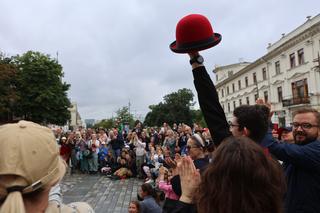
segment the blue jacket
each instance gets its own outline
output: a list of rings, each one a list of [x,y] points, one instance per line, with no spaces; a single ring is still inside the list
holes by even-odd
[[[161,213],[162,211],[161,207],[156,203],[155,199],[151,196],[146,196],[143,201],[140,202],[140,208],[141,208],[140,212],[143,213]]]
[[[285,212],[290,213],[320,213],[320,141],[317,140],[305,145],[301,145],[284,143],[280,143],[272,137],[271,131],[270,130],[262,143],[263,146],[268,147],[270,152],[276,157],[283,162],[287,180],[287,191],[285,199]]]

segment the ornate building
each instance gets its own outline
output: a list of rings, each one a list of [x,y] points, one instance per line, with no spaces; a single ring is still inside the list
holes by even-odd
[[[272,104],[272,108],[275,112],[272,121],[280,126],[290,125],[292,118],[292,111],[300,107],[310,106],[320,111],[320,63],[319,59],[320,43],[320,14],[312,18],[307,16],[307,21],[287,35],[283,34],[281,39],[267,47],[268,52],[263,56],[252,63],[245,62],[224,66],[216,67],[213,71],[216,75],[216,86],[220,100],[226,114],[227,119],[231,120],[234,108],[243,104],[254,104],[258,97],[263,98]]]

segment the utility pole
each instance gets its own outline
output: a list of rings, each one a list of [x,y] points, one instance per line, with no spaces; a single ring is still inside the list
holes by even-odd
[[[130,109],[131,105],[130,100],[129,98],[128,108],[129,114],[130,116]]]
[[[57,50],[56,54],[57,64],[59,61],[58,62],[59,59],[59,54]]]

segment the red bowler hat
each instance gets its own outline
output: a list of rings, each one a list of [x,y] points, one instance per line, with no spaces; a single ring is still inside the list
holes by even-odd
[[[178,53],[185,53],[204,50],[212,47],[216,45],[220,42],[222,38],[220,34],[214,32],[211,25],[209,21],[205,16],[198,14],[191,14],[184,17],[178,22],[176,29],[176,41],[170,44],[170,48],[173,52]]]

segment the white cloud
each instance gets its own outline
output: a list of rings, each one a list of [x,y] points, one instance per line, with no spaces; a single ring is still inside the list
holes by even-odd
[[[235,0],[223,1],[175,1],[169,0],[157,1],[143,0],[117,1],[113,0],[103,1],[70,1],[56,0],[44,1],[2,0],[1,4],[0,23],[1,28],[0,43],[1,50],[12,55],[32,50],[50,54],[54,57],[59,51],[59,62],[64,66],[65,80],[72,85],[69,94],[70,98],[78,103],[78,107],[82,118],[94,118],[98,119],[109,117],[119,108],[128,104],[129,99],[132,104],[132,109],[141,114],[145,114],[150,104],[156,104],[161,101],[163,96],[171,92],[184,87],[194,90],[191,72],[187,56],[174,54],[169,49],[169,44],[175,40],[175,27],[180,18],[191,13],[199,13],[207,16],[212,23],[214,30],[222,34],[223,38],[222,43],[218,46],[202,53],[205,57],[207,68],[210,72],[215,64],[225,64],[238,62],[239,57],[251,62],[266,53],[266,47],[268,43],[277,41],[283,33],[287,33],[303,23],[308,15],[317,15],[317,0],[303,1],[293,1],[287,0],[281,1],[271,0],[266,2],[250,0],[240,2]]]

